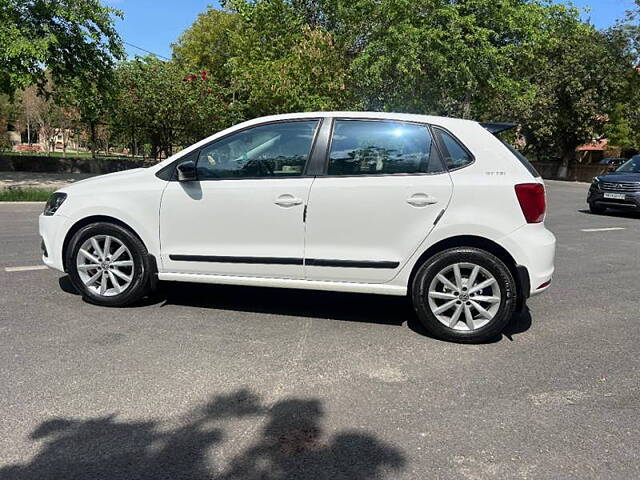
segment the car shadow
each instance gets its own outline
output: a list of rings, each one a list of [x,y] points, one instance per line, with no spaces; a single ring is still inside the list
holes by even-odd
[[[159,282],[157,290],[132,306],[132,308],[154,305],[166,306],[170,305],[272,315],[313,318],[329,320],[368,323],[400,327],[405,325],[419,335],[438,340],[428,333],[419,320],[408,298],[403,296],[396,296],[277,288],[219,285],[177,282]],[[483,343],[495,343],[505,338],[514,342],[514,336],[525,332],[531,327],[532,321],[530,311],[526,307],[523,312],[517,313],[500,335]],[[59,279],[61,290],[74,295],[79,295],[66,275]]]
[[[307,479],[347,479],[394,478],[407,464],[406,454],[400,449],[379,439],[373,433],[360,429],[334,430],[329,435],[323,427],[326,412],[322,400],[312,397],[283,397],[272,403],[248,389],[240,389],[224,394],[212,395],[208,401],[184,413],[177,425],[174,419],[123,419],[114,414],[90,418],[52,417],[41,422],[31,433],[29,439],[38,445],[32,457],[23,463],[0,465],[0,478],[8,480],[73,479],[170,479],[174,480]],[[247,438],[247,423],[252,423],[255,434]],[[230,458],[224,465],[218,463],[222,453]]]
[[[618,209],[608,208],[606,212],[602,214],[596,214],[592,213],[589,209],[579,209],[578,212],[580,213],[589,215],[597,217],[613,217],[635,219],[640,219],[640,212],[632,210],[626,209]]]

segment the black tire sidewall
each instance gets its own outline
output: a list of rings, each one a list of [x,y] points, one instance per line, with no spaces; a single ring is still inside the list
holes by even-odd
[[[446,250],[437,254],[422,265],[416,273],[412,286],[412,303],[420,321],[430,334],[441,339],[463,343],[479,343],[497,337],[512,318],[517,302],[517,289],[513,275],[505,264],[493,254],[480,249],[468,247],[460,247]],[[445,267],[454,263],[468,263],[478,264],[487,270],[495,277],[498,282],[501,294],[501,302],[498,312],[488,324],[472,332],[458,331],[449,328],[442,324],[432,312],[427,299],[428,289],[434,277]]]
[[[67,272],[73,285],[88,302],[104,306],[120,307],[132,304],[141,298],[147,291],[149,283],[149,263],[147,250],[139,238],[125,228],[115,224],[99,222],[87,225],[74,234],[67,250],[66,260]],[[76,266],[76,259],[79,249],[86,240],[95,235],[109,235],[116,238],[128,247],[133,257],[134,267],[134,277],[132,283],[123,293],[109,297],[99,296],[86,287],[80,278]]]

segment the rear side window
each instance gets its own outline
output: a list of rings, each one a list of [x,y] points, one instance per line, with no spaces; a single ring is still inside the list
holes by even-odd
[[[438,135],[443,150],[444,160],[446,165],[449,170],[459,169],[473,163],[474,159],[468,150],[456,139],[446,131],[439,128],[435,128],[436,135]]]
[[[525,156],[511,145],[504,140],[500,139],[500,140],[510,151],[531,174],[536,178],[540,177],[540,175],[535,168]]]
[[[366,175],[389,174],[437,173],[444,171],[443,165],[434,147],[432,138],[427,126],[388,121],[337,120],[335,123],[329,156],[328,175]]]

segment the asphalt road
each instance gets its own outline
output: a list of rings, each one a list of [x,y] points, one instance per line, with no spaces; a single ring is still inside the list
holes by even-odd
[[[4,268],[39,264],[37,217],[42,205],[0,205],[0,479],[187,479],[276,479],[587,478],[640,478],[640,268],[638,215],[595,216],[584,212],[585,184],[548,182],[550,209],[547,223],[558,238],[557,273],[551,291],[529,301],[530,312],[512,324],[507,335],[490,344],[466,346],[441,342],[423,335],[404,299],[364,295],[179,284],[164,284],[163,293],[140,307],[113,310],[92,306],[73,293],[66,278],[51,271],[6,272]],[[615,226],[625,230],[583,232]]]

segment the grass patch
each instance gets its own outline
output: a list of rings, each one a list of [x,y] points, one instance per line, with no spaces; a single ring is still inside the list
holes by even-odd
[[[0,189],[0,201],[37,201],[42,202],[47,201],[49,197],[55,190],[51,189],[21,189],[14,188],[10,189]]]

